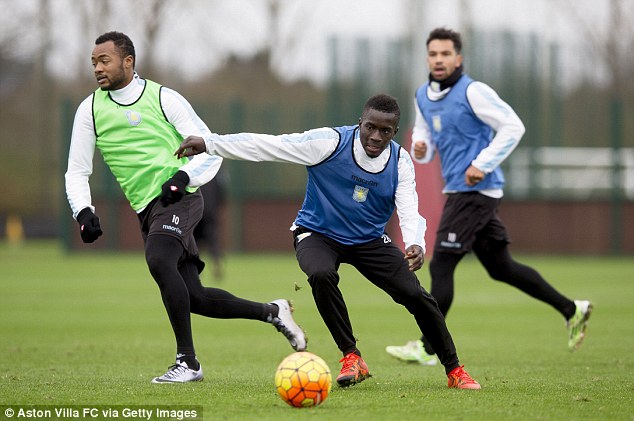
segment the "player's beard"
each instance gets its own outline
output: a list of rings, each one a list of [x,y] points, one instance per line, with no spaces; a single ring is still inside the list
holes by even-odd
[[[122,62],[117,72],[111,76],[108,76],[107,79],[110,82],[109,85],[101,87],[101,90],[106,91],[112,91],[120,89],[126,86],[126,78],[123,64]]]
[[[434,78],[432,73],[430,71],[429,78],[430,82],[434,81],[440,83],[440,90],[443,90],[454,85],[459,80],[463,73],[463,65],[459,65],[461,66],[456,67],[452,73],[448,75],[445,79],[439,80]]]

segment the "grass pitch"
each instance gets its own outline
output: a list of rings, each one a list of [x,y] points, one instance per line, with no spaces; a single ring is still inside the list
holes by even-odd
[[[341,285],[360,346],[373,378],[345,390],[334,386],[329,399],[317,408],[293,409],[279,399],[272,384],[276,365],[292,351],[283,337],[272,326],[256,321],[207,319],[193,315],[194,338],[206,379],[200,383],[180,385],[150,385],[151,377],[162,374],[174,360],[174,340],[158,291],[146,267],[142,253],[113,254],[95,251],[67,254],[55,243],[28,243],[18,248],[0,244],[0,419],[9,419],[7,410],[36,409],[33,419],[96,419],[72,412],[86,407],[113,411],[100,419],[147,419],[146,414],[122,412],[127,409],[173,406],[179,410],[198,410],[198,420],[295,420],[299,419],[436,420],[450,419],[515,420],[633,420],[633,364],[634,336],[632,300],[634,293],[634,258],[518,256],[518,260],[537,268],[554,286],[571,298],[590,299],[596,304],[585,343],[577,353],[569,353],[563,319],[556,311],[510,287],[490,280],[474,258],[464,259],[456,272],[456,299],[447,320],[462,362],[483,387],[480,391],[448,390],[443,368],[400,363],[385,353],[385,345],[402,344],[420,335],[411,315],[348,266],[341,267]],[[338,372],[340,354],[318,314],[308,286],[292,255],[230,255],[226,262],[226,277],[220,284],[203,275],[204,283],[259,302],[288,297],[296,304],[295,319],[306,329],[309,339],[309,351],[321,356],[330,366],[334,378]],[[429,287],[427,265],[419,273],[422,285]],[[190,419],[181,412],[171,412],[172,419]],[[57,416],[54,410],[62,407],[71,412]]]

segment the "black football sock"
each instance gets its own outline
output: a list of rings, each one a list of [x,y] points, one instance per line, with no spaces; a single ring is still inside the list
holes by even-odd
[[[523,264],[519,263],[512,258],[507,246],[504,243],[501,247],[485,250],[481,250],[474,248],[476,255],[482,263],[491,277],[496,280],[506,283],[515,287],[532,297],[545,303],[550,305],[562,314],[567,321],[574,314],[576,307],[573,301],[563,295],[550,284],[533,268]]]
[[[278,315],[278,310],[277,306],[266,303],[252,301],[240,298],[224,290],[218,288],[204,287],[199,279],[198,259],[187,259],[179,265],[179,272],[185,282],[189,296],[189,301],[191,312],[206,317],[224,319],[243,319],[258,320],[270,323],[272,319]]]
[[[199,370],[200,368],[200,364],[197,359],[195,354],[193,353],[179,353],[181,352],[177,353],[176,360],[177,364],[180,363],[186,363],[189,368],[193,370]]]
[[[274,318],[278,317],[279,313],[279,307],[275,304],[268,304],[268,315],[266,319],[267,322],[270,323],[272,322]]]

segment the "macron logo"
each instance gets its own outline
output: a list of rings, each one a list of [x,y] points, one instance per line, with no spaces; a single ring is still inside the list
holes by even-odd
[[[177,233],[180,235],[182,235],[182,230],[179,228],[164,224],[162,227],[163,229],[172,231]]]

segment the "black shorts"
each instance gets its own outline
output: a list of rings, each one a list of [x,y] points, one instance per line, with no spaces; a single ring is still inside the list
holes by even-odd
[[[487,247],[493,242],[509,243],[510,241],[506,228],[498,216],[498,208],[501,200],[483,195],[477,192],[466,192],[449,194],[444,207],[436,238],[434,252],[466,253],[471,251],[475,244],[479,247]]]
[[[146,241],[148,236],[159,234],[168,235],[176,238],[180,240],[187,254],[191,257],[197,257],[199,254],[198,248],[193,233],[196,226],[202,217],[204,202],[201,194],[198,189],[195,193],[189,194],[185,194],[179,202],[163,207],[158,198],[154,199],[138,216],[140,221],[142,234],[144,242]]]

